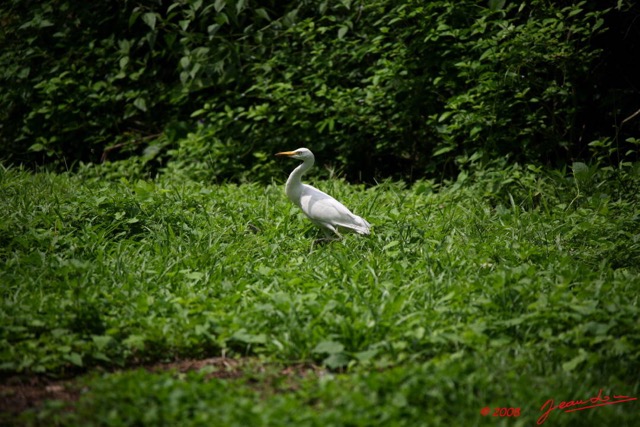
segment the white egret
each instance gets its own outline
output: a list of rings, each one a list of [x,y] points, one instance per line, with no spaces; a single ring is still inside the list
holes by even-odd
[[[370,234],[370,224],[364,219],[354,214],[340,202],[327,194],[311,186],[301,183],[301,177],[313,166],[315,159],[313,154],[308,148],[300,148],[296,150],[277,153],[277,157],[287,157],[301,160],[304,162],[293,170],[286,183],[285,191],[289,199],[302,210],[307,217],[327,235],[334,233],[340,238],[339,228],[365,235]]]

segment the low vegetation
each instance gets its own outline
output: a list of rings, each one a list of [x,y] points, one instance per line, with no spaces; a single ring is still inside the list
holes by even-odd
[[[280,180],[270,185],[210,185],[166,176],[155,181],[109,181],[84,175],[30,173],[14,168],[0,168],[0,293],[0,369],[9,376],[78,377],[70,387],[78,389],[78,402],[51,402],[20,415],[19,422],[44,425],[229,425],[532,425],[546,400],[586,399],[602,392],[637,397],[640,350],[638,288],[640,284],[639,183],[631,164],[615,169],[576,164],[566,173],[545,171],[533,166],[497,164],[487,169],[470,166],[452,182],[419,181],[410,186],[386,181],[369,188],[332,180],[315,183],[375,225],[370,238],[348,235],[343,241],[313,245],[318,232],[285,198]],[[637,401],[584,411],[550,414],[549,425],[631,425],[637,417]],[[204,359],[219,356],[242,362],[230,379],[216,374],[216,367],[186,373],[152,372],[134,367],[185,359]],[[484,420],[482,407],[522,408],[519,417]],[[315,367],[290,376],[282,373],[297,366]]]

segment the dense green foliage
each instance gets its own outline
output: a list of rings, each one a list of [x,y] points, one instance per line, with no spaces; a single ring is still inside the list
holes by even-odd
[[[130,426],[180,425],[185,426],[356,426],[360,427],[381,426],[513,426],[517,427],[532,426],[542,414],[540,407],[549,399],[554,399],[557,406],[559,399],[586,399],[596,396],[605,381],[604,393],[623,392],[638,386],[637,380],[631,384],[603,377],[588,370],[545,370],[549,377],[532,376],[533,369],[522,369],[512,364],[510,357],[494,358],[492,352],[469,355],[462,351],[446,354],[427,363],[411,363],[387,369],[347,374],[325,374],[304,378],[285,378],[275,367],[249,370],[244,378],[232,380],[207,379],[206,373],[180,375],[163,373],[151,374],[143,370],[84,378],[80,386],[87,386],[91,391],[83,396],[73,412],[53,403],[40,413],[26,417],[26,425]],[[637,424],[637,401],[566,414],[560,410],[550,413],[545,425],[559,427],[593,425],[631,427]],[[520,408],[520,416],[499,418],[491,416],[495,408]],[[488,406],[492,409],[488,417],[481,417],[480,409]]]
[[[61,416],[116,425],[154,425],[156,417],[186,417],[184,423],[223,415],[230,426],[250,421],[260,425],[288,413],[288,421],[309,424],[353,419],[356,426],[383,415],[410,424],[426,415],[436,425],[477,418],[482,405],[522,406],[528,408],[519,420],[529,426],[544,398],[575,398],[605,389],[622,394],[638,394],[639,380],[628,373],[639,371],[640,341],[638,294],[640,257],[638,179],[625,169],[612,171],[575,164],[570,177],[529,167],[498,165],[492,169],[469,170],[444,187],[424,180],[408,188],[389,182],[367,189],[330,181],[319,184],[374,224],[374,234],[368,238],[349,236],[342,242],[311,246],[316,231],[284,197],[280,186],[234,185],[211,186],[167,177],[161,180],[111,183],[75,176],[27,173],[13,169],[0,170],[0,274],[2,301],[0,308],[0,367],[6,372],[61,374],[98,366],[113,367],[185,357],[252,356],[284,364],[312,361],[348,374],[299,381],[291,393],[281,390],[264,398],[248,382],[200,384],[198,376],[185,379],[137,373],[89,379],[92,394],[83,398],[77,412]],[[605,415],[595,413],[564,418],[566,422],[580,422]],[[605,416],[627,419],[630,411],[618,407]],[[209,406],[221,393],[229,397]]]
[[[6,0],[0,7],[0,69],[0,157],[9,157],[12,162],[55,162],[68,168],[77,163],[135,156],[130,163],[115,168],[148,172],[167,166],[199,179],[268,180],[274,168],[269,156],[276,151],[307,145],[352,179],[368,180],[392,176],[410,180],[455,170],[454,156],[481,153],[488,158],[505,154],[531,162],[558,163],[588,157],[587,143],[613,137],[612,127],[637,110],[637,79],[621,65],[638,51],[636,17],[638,9],[634,2],[552,1],[506,2],[386,0],[341,2],[229,0],[113,1],[88,4],[67,0],[45,1]],[[614,145],[624,154],[627,137],[637,137],[637,119],[620,128]]]

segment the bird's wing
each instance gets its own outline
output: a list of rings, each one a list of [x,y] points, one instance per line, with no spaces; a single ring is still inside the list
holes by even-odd
[[[309,185],[303,185],[302,194],[300,200],[300,206],[304,213],[313,221],[322,225],[328,224],[334,227],[342,227],[363,234],[369,234],[370,224],[362,218],[354,214],[345,206],[334,198],[323,192]]]

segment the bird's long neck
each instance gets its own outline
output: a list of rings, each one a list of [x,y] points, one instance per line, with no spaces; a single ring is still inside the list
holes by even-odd
[[[308,158],[301,164],[293,170],[289,176],[287,181],[285,190],[287,195],[289,199],[295,202],[300,199],[300,194],[302,190],[302,186],[301,179],[304,174],[313,166],[314,162],[314,158]]]

